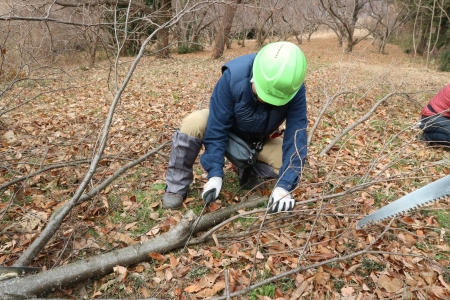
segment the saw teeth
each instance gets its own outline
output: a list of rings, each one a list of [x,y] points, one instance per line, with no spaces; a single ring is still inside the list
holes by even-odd
[[[363,228],[371,224],[385,221],[394,217],[399,217],[403,215],[408,213],[412,213],[413,211],[428,205],[436,201],[441,200],[445,198],[450,196],[450,187],[449,189],[450,181],[450,175],[447,175],[444,180],[440,182],[437,186],[440,190],[444,190],[448,193],[444,195],[441,193],[436,193],[433,191],[434,196],[438,196],[436,198],[432,199],[424,193],[419,193],[419,197],[423,197],[421,200],[416,198],[413,203],[409,203],[403,200],[402,204],[403,208],[397,206],[396,208],[397,212],[389,212],[392,214],[387,216],[382,217],[378,216],[379,217],[372,216],[374,213],[359,221],[358,223],[365,222],[365,224],[359,226],[359,228]],[[382,213],[389,213],[387,210]]]

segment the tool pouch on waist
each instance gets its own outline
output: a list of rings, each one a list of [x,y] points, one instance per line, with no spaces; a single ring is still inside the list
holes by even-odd
[[[228,141],[225,153],[225,157],[233,164],[237,167],[243,169],[249,168],[255,164],[258,154],[262,149],[262,147],[258,148],[259,147],[251,147],[243,140],[236,135],[230,132],[228,137]]]

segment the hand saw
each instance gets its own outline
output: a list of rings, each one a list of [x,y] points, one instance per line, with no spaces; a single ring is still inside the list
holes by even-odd
[[[356,229],[358,230],[371,223],[380,221],[391,218],[438,200],[450,194],[450,175],[448,175],[423,187],[400,198],[376,211],[357,222]]]

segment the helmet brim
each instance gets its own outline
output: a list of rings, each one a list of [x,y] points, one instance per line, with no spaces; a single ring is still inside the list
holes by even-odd
[[[286,104],[294,98],[298,91],[296,91],[293,93],[282,98],[277,97],[264,91],[256,81],[254,81],[255,89],[257,95],[263,102],[276,106],[282,106]]]

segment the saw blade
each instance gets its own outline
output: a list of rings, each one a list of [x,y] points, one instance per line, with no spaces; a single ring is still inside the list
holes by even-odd
[[[423,187],[400,198],[376,211],[357,222],[356,227],[357,230],[362,228],[370,223],[382,221],[402,214],[440,199],[450,194],[450,175],[448,175]]]

